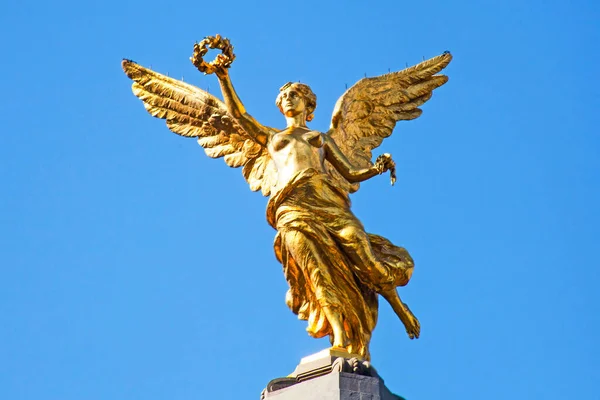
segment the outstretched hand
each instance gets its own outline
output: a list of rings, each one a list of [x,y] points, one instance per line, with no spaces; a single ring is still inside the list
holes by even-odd
[[[380,175],[381,174],[389,170],[390,172],[390,177],[391,183],[393,186],[396,180],[395,167],[395,163],[392,158],[391,154],[385,153],[376,158],[375,167]]]

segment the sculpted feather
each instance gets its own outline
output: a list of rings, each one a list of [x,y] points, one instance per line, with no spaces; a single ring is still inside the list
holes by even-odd
[[[418,108],[431,98],[433,90],[445,84],[448,79],[446,75],[435,75],[447,66],[452,59],[451,53],[444,53],[407,69],[371,78],[363,78],[345,92],[338,100],[334,109],[329,133],[352,164],[364,167],[372,165],[372,150],[379,146],[383,139],[391,135],[397,121],[414,119],[422,115],[422,110]],[[328,168],[329,171],[348,192],[355,192],[360,186],[356,183],[351,185],[333,168]]]
[[[127,76],[133,80],[132,91],[143,102],[146,109],[152,116],[166,120],[167,127],[176,134],[186,137],[196,137],[208,156],[214,158],[223,158],[227,165],[234,168],[243,167],[243,175],[253,191],[262,190],[263,195],[269,196],[273,180],[272,176],[275,172],[266,148],[253,140],[229,113],[224,103],[215,97],[199,88],[181,81],[166,76],[141,66],[129,60],[123,60],[122,67]]]

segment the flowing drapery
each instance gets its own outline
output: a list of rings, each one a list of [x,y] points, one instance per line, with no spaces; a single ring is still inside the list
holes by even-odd
[[[377,292],[393,287],[406,285],[411,277],[414,263],[405,248],[396,246],[381,236],[365,233],[363,226],[350,210],[350,202],[346,193],[337,187],[329,176],[312,169],[307,169],[296,174],[290,182],[270,198],[267,210],[267,221],[278,231],[274,245],[277,258],[282,264],[285,276],[290,288],[286,295],[286,303],[299,318],[308,321],[307,330],[311,336],[318,338],[333,334],[323,308],[328,307],[341,315],[345,331],[349,341],[348,351],[369,358],[368,345],[377,321],[378,297]],[[370,258],[380,263],[388,273],[384,276],[369,263]],[[366,254],[365,259],[357,261],[356,254]]]

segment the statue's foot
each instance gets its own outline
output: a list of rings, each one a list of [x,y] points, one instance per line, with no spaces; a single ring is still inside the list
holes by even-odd
[[[350,344],[350,342],[346,334],[343,330],[337,330],[337,328],[334,332],[333,336],[332,347],[347,348]]]
[[[406,310],[406,311],[401,319],[405,327],[407,333],[410,339],[419,338],[420,334],[420,324],[418,320],[410,310],[406,304],[402,303]]]

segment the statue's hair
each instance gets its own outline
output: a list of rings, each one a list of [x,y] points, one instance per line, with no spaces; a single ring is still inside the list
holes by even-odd
[[[282,106],[282,92],[290,87],[297,90],[304,99],[305,101],[307,112],[307,121],[311,121],[314,116],[313,114],[317,104],[316,101],[316,96],[309,86],[301,83],[296,83],[288,82],[280,88],[280,92],[276,99],[276,104],[281,112],[283,113]]]

